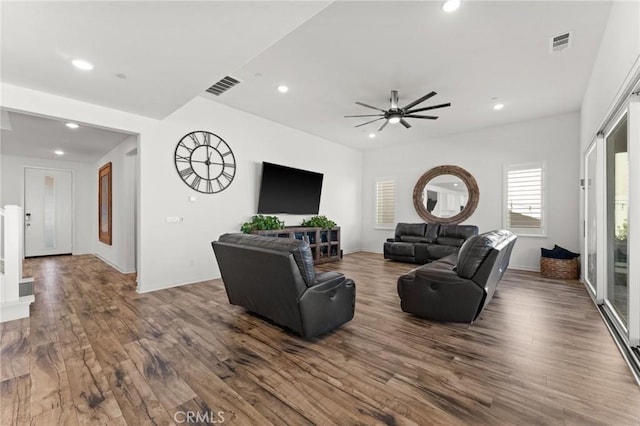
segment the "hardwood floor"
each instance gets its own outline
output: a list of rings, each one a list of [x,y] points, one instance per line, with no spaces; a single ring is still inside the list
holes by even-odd
[[[32,271],[36,296],[31,318],[0,325],[1,364],[0,419],[1,425],[168,424],[185,420],[187,411],[210,415],[206,420],[238,425],[287,424],[387,424],[410,425],[445,424],[640,424],[640,391],[584,288],[578,282],[545,280],[533,273],[508,271],[489,306],[474,325],[444,324],[426,321],[400,312],[395,279],[415,265],[384,261],[379,254],[357,253],[331,264],[321,265],[318,270],[340,270],[357,282],[356,314],[353,321],[320,339],[305,341],[229,304],[220,280],[137,295],[133,275],[121,275],[93,256],[39,258],[26,261],[26,269]]]

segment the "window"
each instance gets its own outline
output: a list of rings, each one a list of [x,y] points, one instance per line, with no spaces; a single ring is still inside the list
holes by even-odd
[[[526,164],[505,166],[505,198],[506,204],[504,212],[504,227],[520,235],[544,235],[545,220],[544,191],[544,163],[532,163]]]
[[[375,184],[375,228],[388,229],[394,229],[395,225],[395,209],[396,187],[396,180],[393,178],[377,178]]]

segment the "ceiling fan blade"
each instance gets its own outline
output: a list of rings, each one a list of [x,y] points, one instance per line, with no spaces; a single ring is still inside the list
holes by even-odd
[[[408,129],[409,128],[412,126],[403,118],[400,121],[400,122],[404,127]]]
[[[434,120],[439,118],[437,116],[433,116],[415,115],[406,115],[403,117],[408,118],[413,118],[428,119],[432,119]]]
[[[414,101],[402,108],[403,110],[407,110],[419,104],[436,95],[437,94],[434,90],[426,95]]]
[[[365,125],[379,120],[384,119],[384,117],[380,117],[382,118],[378,118],[361,124],[354,126],[356,127],[360,127]]]
[[[357,104],[361,106],[362,106],[373,109],[386,113],[387,111],[383,109],[373,106],[360,102],[354,102]]]
[[[398,91],[396,90],[392,90],[391,93],[390,103],[391,105],[391,109],[398,109]]]
[[[447,107],[451,107],[451,103],[443,103],[445,104],[441,104],[428,107],[421,108],[409,111],[405,111],[405,114],[412,114],[418,112],[435,109]]]
[[[350,115],[344,116],[345,118],[358,117],[381,117],[385,115],[383,114],[379,114],[373,115],[374,114],[370,115]]]
[[[379,132],[383,130],[389,122],[388,120],[386,121],[385,121],[383,125],[382,125],[378,131]]]

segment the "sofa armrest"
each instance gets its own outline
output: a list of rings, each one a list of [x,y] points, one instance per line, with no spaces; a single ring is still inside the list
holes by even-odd
[[[336,272],[326,272],[322,273],[316,273],[315,280],[310,288],[312,288],[318,291],[323,291],[329,289],[331,289],[340,284],[346,279],[344,274]]]
[[[409,274],[402,276],[398,279],[398,293],[401,299],[402,310],[422,317],[441,321],[460,322],[470,323],[474,321],[486,294],[483,289],[471,280],[461,278],[454,271],[441,269],[429,269],[423,267]]]
[[[386,242],[396,242],[396,239],[394,238],[388,238],[387,237]]]
[[[321,281],[317,284],[308,288],[299,299],[300,312],[304,337],[313,337],[327,332],[353,319],[355,308],[355,284],[352,279],[345,278],[343,274],[329,272],[316,275]]]

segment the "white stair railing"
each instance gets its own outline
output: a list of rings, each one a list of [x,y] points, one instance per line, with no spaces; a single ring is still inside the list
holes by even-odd
[[[7,205],[1,212],[2,220],[0,229],[2,268],[2,275],[0,287],[0,322],[29,317],[29,305],[35,300],[33,295],[19,297],[20,284],[23,280],[22,273],[23,249],[23,209],[15,205]]]

